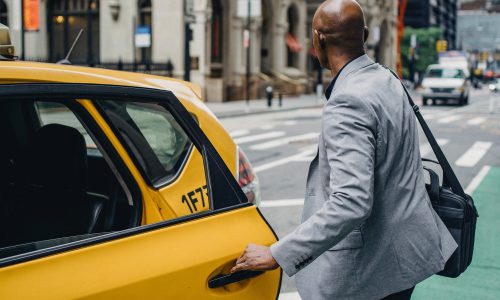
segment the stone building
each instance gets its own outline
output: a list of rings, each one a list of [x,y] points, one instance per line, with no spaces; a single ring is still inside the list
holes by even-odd
[[[186,10],[189,14],[190,26],[193,32],[190,47],[190,55],[192,64],[191,81],[201,85],[209,102],[241,99],[245,97],[247,54],[244,44],[250,42],[250,98],[261,97],[264,87],[269,84],[292,88],[291,93],[298,93],[305,89],[307,51],[308,45],[306,26],[307,17],[305,0],[251,0],[253,16],[249,24],[250,31],[245,32],[248,25],[246,16],[240,15],[250,0],[141,0],[39,0],[34,10],[30,12],[38,17],[38,29],[24,32],[25,49],[23,54],[21,32],[21,0],[0,0],[0,18],[11,28],[12,38],[19,55],[23,55],[25,59],[55,62],[64,57],[81,28],[85,30],[71,56],[71,61],[75,64],[120,68],[132,64],[139,69],[144,65],[147,70],[154,70],[156,65],[170,63],[173,76],[182,78],[184,74],[185,32]]]

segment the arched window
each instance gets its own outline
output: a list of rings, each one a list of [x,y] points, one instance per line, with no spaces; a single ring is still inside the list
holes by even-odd
[[[151,44],[152,42],[152,7],[151,0],[138,0],[138,21],[137,25],[148,29],[150,34],[150,38]],[[152,44],[149,47],[141,47],[139,55],[140,55],[140,62],[144,64],[152,62]]]
[[[262,0],[262,14],[261,37],[261,49],[260,53],[261,63],[261,72],[265,73],[269,73],[272,69],[272,65],[271,61],[273,41],[272,40],[272,25],[273,27],[271,16],[272,18],[271,4],[271,0]]]
[[[297,37],[299,18],[298,7],[294,4],[289,6],[287,11],[288,31],[286,35],[287,53],[287,67],[298,67],[298,55],[297,53],[301,51],[301,46],[296,37]]]
[[[2,0],[0,0],[0,23],[5,25],[8,26],[8,14],[7,7],[6,3]]]
[[[73,42],[79,33],[80,29],[84,30],[70,57],[70,61],[75,64],[84,64],[93,65],[99,62],[99,0],[51,0],[48,6],[48,18],[50,61],[58,61],[66,56]]]
[[[210,33],[210,60],[211,72],[213,76],[221,75],[220,74],[222,70],[223,56],[223,25],[224,27],[223,18],[223,8],[220,0],[212,0],[212,11]]]

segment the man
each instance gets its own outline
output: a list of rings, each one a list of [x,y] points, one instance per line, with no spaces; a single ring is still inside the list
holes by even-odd
[[[330,70],[334,78],[326,92],[327,102],[324,107],[318,153],[310,166],[307,182],[302,224],[293,232],[270,247],[249,245],[236,263],[233,272],[241,270],[268,270],[280,266],[290,276],[297,273],[296,280],[298,290],[303,299],[410,299],[415,284],[442,270],[457,246],[447,229],[434,211],[426,192],[419,148],[415,116],[399,81],[387,70],[374,62],[365,54],[364,47],[368,34],[361,7],[353,0],[328,0],[319,7],[313,19],[313,42],[321,65]]]

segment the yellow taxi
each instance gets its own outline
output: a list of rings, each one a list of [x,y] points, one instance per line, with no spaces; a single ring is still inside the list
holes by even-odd
[[[258,200],[257,180],[247,159],[212,113],[204,105],[198,88],[189,83],[157,76],[81,67],[16,61],[6,26],[0,26],[0,299],[275,299],[279,293],[281,271],[228,273],[247,243],[272,244],[277,238],[255,204]]]

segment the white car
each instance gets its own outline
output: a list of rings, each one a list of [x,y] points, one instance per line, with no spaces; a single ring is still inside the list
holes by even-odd
[[[458,106],[468,104],[470,85],[467,74],[463,69],[456,67],[450,67],[442,65],[430,65],[427,69],[422,84],[421,92],[423,100],[423,105],[427,105],[428,100],[432,100],[433,105],[435,105],[437,100],[442,100],[444,101],[453,100],[457,101]]]

